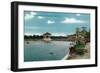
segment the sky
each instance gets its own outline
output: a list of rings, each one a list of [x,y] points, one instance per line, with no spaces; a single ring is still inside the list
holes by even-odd
[[[41,35],[46,32],[48,32],[55,36],[65,36],[70,35],[74,33],[75,33],[75,29],[78,27],[79,28],[84,27],[88,28],[87,29],[88,32],[90,28],[90,14],[78,13],[70,13],[64,12],[66,13],[62,12],[50,12],[34,11],[24,11],[24,34],[27,35]]]

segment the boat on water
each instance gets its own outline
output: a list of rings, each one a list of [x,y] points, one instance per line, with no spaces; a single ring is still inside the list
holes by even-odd
[[[29,41],[25,42],[28,44],[29,44]]]
[[[50,51],[50,55],[53,55],[55,53],[51,52]]]

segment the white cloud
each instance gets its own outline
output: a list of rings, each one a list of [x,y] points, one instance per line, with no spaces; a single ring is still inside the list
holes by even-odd
[[[50,33],[54,36],[66,36],[66,34],[64,33]]]
[[[66,36],[74,34],[74,32],[69,32],[63,33],[65,32],[61,32],[57,33],[51,33],[52,35],[57,36]]]
[[[32,37],[33,33],[29,33],[31,32],[23,34],[29,36],[31,35]]]
[[[52,24],[56,22],[54,21],[48,20],[47,22],[48,24]]]
[[[80,16],[82,14],[76,14],[76,16]]]
[[[23,35],[31,36],[30,35],[32,36],[35,35],[43,35],[41,33],[33,32],[28,32]]]
[[[86,21],[80,20],[73,18],[65,18],[65,20],[60,23],[86,23]]]
[[[39,16],[38,15],[38,19],[43,19],[45,17]]]
[[[25,14],[25,20],[31,19],[38,13],[34,12],[30,12],[30,13]]]

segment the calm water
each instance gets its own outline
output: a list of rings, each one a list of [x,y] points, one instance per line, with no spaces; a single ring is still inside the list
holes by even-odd
[[[29,42],[28,44],[25,40],[24,53],[24,60],[25,62],[34,61],[41,61],[56,60],[61,60],[67,53],[68,55],[69,49],[68,50],[69,46],[70,42],[64,41],[52,41],[48,43],[47,43],[43,41],[29,41]]]

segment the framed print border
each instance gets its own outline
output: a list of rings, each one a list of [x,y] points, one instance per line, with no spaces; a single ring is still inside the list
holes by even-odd
[[[57,4],[43,3],[28,2],[21,2],[15,1],[11,3],[11,70],[14,71],[26,71],[37,70],[41,70],[54,69],[58,69],[71,68],[75,68],[88,67],[92,67],[97,66],[97,7],[95,6],[89,6],[77,5],[73,5],[61,4]],[[50,67],[52,66],[48,67],[38,67],[34,68],[36,67],[32,68],[19,68],[19,57],[18,59],[19,55],[18,57],[19,52],[18,48],[19,44],[18,45],[19,39],[18,40],[19,36],[18,38],[19,34],[19,30],[18,32],[19,27],[18,29],[19,25],[18,24],[19,20],[18,22],[19,18],[18,16],[19,12],[18,14],[19,6],[18,8],[19,5],[34,6],[44,6],[45,8],[45,6],[49,7],[53,7],[68,8],[76,8],[80,9],[78,8],[87,9],[91,9],[95,10],[95,63],[93,64],[76,65],[62,66],[54,66]]]

